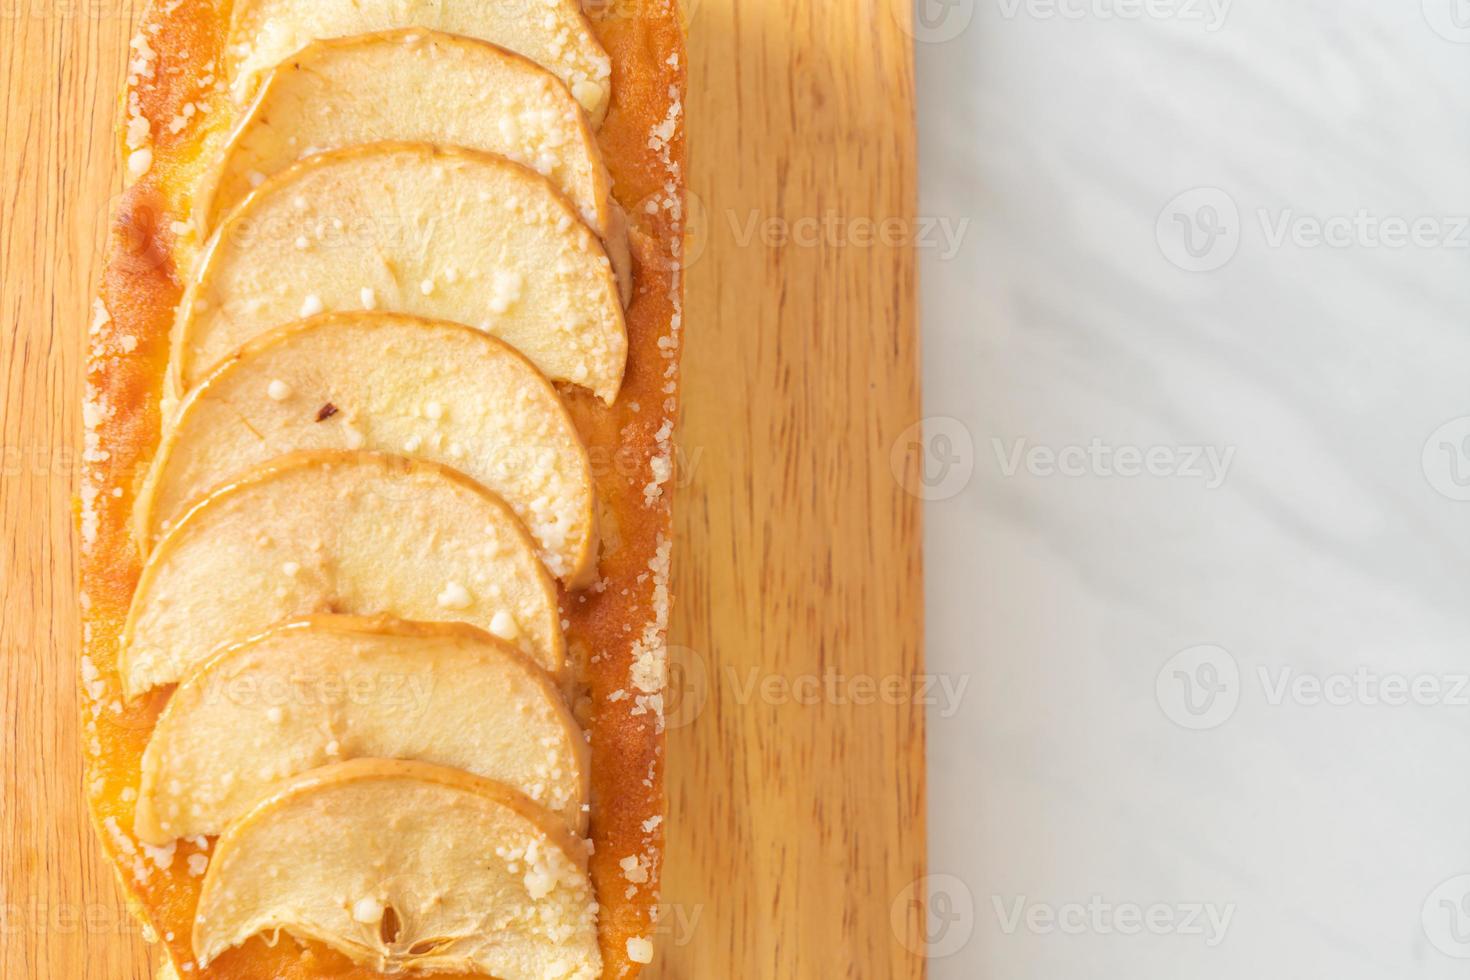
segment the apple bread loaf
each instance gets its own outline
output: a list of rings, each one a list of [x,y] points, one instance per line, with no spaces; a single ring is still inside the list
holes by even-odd
[[[675,0],[431,0],[153,0],[131,47],[119,138],[126,189],[117,200],[87,360],[84,469],[78,506],[84,631],[80,667],[88,796],[95,824],[133,911],[164,950],[160,975],[222,980],[358,980],[407,972],[520,980],[633,978],[654,955],[663,833],[662,750],[671,546],[670,499],[682,321],[684,23]]]

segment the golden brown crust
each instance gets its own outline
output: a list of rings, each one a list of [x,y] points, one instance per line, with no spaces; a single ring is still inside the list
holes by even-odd
[[[628,318],[630,356],[622,394],[609,408],[584,391],[563,391],[573,417],[590,450],[610,546],[602,557],[600,588],[563,595],[573,660],[580,665],[583,694],[577,713],[590,728],[593,764],[592,875],[602,907],[601,934],[607,977],[634,977],[640,968],[627,957],[627,940],[652,936],[662,847],[662,712],[658,686],[668,606],[670,432],[678,407],[681,275],[678,266],[683,230],[683,25],[676,0],[618,0],[590,18],[613,63],[613,103],[598,136],[621,204],[642,246]],[[144,849],[130,835],[142,754],[167,692],[123,704],[116,670],[118,645],[142,564],[128,527],[136,491],[160,439],[160,407],[174,311],[196,246],[186,231],[190,189],[232,124],[234,112],[217,71],[232,0],[166,0],[146,12],[131,64],[121,139],[123,165],[141,173],[121,198],[114,218],[87,368],[86,453],[79,512],[84,623],[81,677],[89,801],[100,835],[128,892],[180,966],[193,963],[189,940],[202,877],[192,872],[212,844],[180,841],[173,852]],[[377,975],[316,944],[283,939],[273,948],[258,938],[192,975],[210,980],[304,980],[321,977],[367,980]],[[643,863],[647,882],[629,883],[620,863],[631,856]]]

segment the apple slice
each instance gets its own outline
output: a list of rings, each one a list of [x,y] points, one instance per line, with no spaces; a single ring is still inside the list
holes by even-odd
[[[380,309],[469,324],[503,339],[522,352],[549,378],[587,387],[609,404],[617,397],[626,361],[627,338],[618,286],[607,255],[594,232],[546,178],[503,157],[463,149],[416,143],[381,143],[336,150],[305,159],[261,185],[215,231],[181,305],[175,333],[173,392],[180,396],[236,348],[266,330],[323,311]]]
[[[420,30],[400,30],[313,42],[273,70],[226,146],[216,188],[198,195],[203,227],[212,228],[221,216],[259,184],[301,158],[322,151],[386,140],[423,141],[450,144],[499,154],[539,171],[578,206],[582,218],[605,239],[610,229],[609,179],[595,138],[578,103],[556,77],[525,57],[477,39]]]
[[[404,619],[467,622],[514,643],[554,675],[563,670],[564,648],[555,588],[536,556],[534,543],[504,502],[467,477],[439,464],[363,452],[308,452],[281,457],[253,470],[198,503],[157,545],[143,570],[123,634],[119,670],[129,699],[158,685],[174,683],[223,644],[242,641],[287,619],[320,612],[394,615]]]
[[[395,314],[329,314],[279,328],[250,341],[193,390],[180,407],[154,461],[135,512],[135,528],[145,551],[185,506],[242,470],[287,452],[306,449],[366,449],[429,459],[459,469],[503,498],[539,542],[542,560],[556,577],[582,584],[595,570],[594,490],[587,452],[558,394],[525,358],[504,343],[469,326]]]
[[[144,756],[135,827],[139,838],[160,846],[180,837],[219,834],[288,778],[332,762],[369,757],[423,761],[459,769],[507,784],[562,818],[572,832],[584,832],[588,797],[586,742],[550,676],[509,644],[463,624],[404,623],[393,619],[323,616],[298,621],[226,650],[191,672],[172,695],[154,730]]]
[[[225,66],[235,100],[243,105],[253,95],[259,77],[314,40],[355,35],[398,28],[422,28],[483,39],[524,55],[557,75],[599,126],[606,114],[610,96],[611,64],[582,10],[581,0],[522,0],[516,2],[473,0],[236,0],[225,47]]]
[[[508,787],[455,770],[416,762],[355,759],[296,777],[225,832],[218,842],[200,895],[192,942],[201,969],[254,935],[282,930],[332,946],[360,964],[382,972],[476,972],[507,980],[594,980],[601,974],[596,902],[586,868],[586,847],[554,817]]]

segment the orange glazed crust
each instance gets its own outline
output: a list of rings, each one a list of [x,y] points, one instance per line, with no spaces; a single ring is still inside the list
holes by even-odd
[[[87,788],[93,819],[133,909],[160,938],[182,975],[212,980],[370,980],[378,975],[315,943],[257,938],[198,971],[189,942],[205,862],[213,841],[180,841],[171,849],[146,848],[131,835],[142,756],[167,690],[126,704],[116,670],[118,642],[143,562],[128,529],[136,492],[160,440],[160,406],[174,312],[197,245],[187,227],[191,189],[233,122],[235,111],[217,71],[232,0],[154,0],[132,45],[120,133],[121,164],[131,181],[112,218],[109,254],[90,331],[86,384],[84,468],[78,509],[84,634],[80,668]],[[679,267],[684,231],[684,28],[677,0],[620,0],[592,5],[592,27],[613,60],[613,103],[598,138],[637,243],[634,298],[628,311],[629,361],[622,394],[609,408],[581,389],[562,391],[591,455],[601,502],[604,545],[597,588],[561,595],[571,661],[579,673],[576,712],[590,733],[592,754],[591,874],[601,905],[601,938],[607,978],[634,977],[642,968],[628,959],[628,939],[653,937],[662,851],[662,683],[669,598],[671,433],[677,412],[682,283]],[[631,857],[640,864],[633,883],[621,865]]]

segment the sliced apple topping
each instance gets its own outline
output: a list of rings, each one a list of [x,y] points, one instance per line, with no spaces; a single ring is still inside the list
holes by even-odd
[[[314,42],[272,71],[226,146],[216,188],[199,196],[203,225],[209,227],[256,186],[303,157],[323,151],[386,140],[435,142],[496,153],[535,169],[578,205],[582,218],[606,239],[610,229],[609,181],[596,140],[578,103],[554,75],[522,56],[481,40],[421,30],[401,30]]]
[[[366,449],[434,460],[462,471],[502,497],[532,533],[552,574],[575,584],[584,582],[595,569],[594,492],[589,457],[558,394],[525,358],[504,343],[471,327],[393,313],[328,314],[274,330],[249,342],[193,390],[183,402],[153,464],[135,512],[135,527],[145,551],[186,505],[244,469],[278,455],[301,449]]]
[[[201,968],[253,936],[279,930],[324,943],[378,972],[476,972],[507,980],[593,980],[601,974],[596,902],[586,868],[586,847],[554,817],[508,787],[454,770],[413,761],[355,760],[301,775],[229,828],[217,844],[201,893],[192,941]]]
[[[505,158],[468,150],[413,143],[381,143],[342,149],[307,158],[267,181],[230,214],[215,232],[182,302],[176,327],[172,391],[180,396],[236,348],[268,329],[325,311],[384,310],[464,323],[501,338],[522,352],[550,379],[583,386],[611,404],[620,389],[627,353],[627,337],[618,287],[606,251],[572,206],[544,177]]]
[[[406,623],[390,619],[324,616],[298,621],[224,651],[190,673],[169,700],[144,755],[135,831],[141,839],[160,846],[179,837],[218,834],[288,778],[327,764],[357,758],[408,759],[449,766],[505,783],[560,817],[574,833],[585,830],[587,744],[550,676],[511,645],[463,624]]]
[[[119,669],[128,698],[179,679],[223,645],[248,639],[287,619],[314,613],[386,614],[413,620],[469,623],[515,644],[553,674],[561,673],[565,648],[554,585],[537,558],[535,544],[510,509],[498,497],[456,471],[433,463],[364,452],[307,452],[281,457],[246,473],[194,506],[158,543],[142,572],[122,640]]]
[[[564,83],[597,125],[605,117],[611,93],[611,64],[582,10],[581,0],[531,0],[515,3],[478,0],[236,0],[226,43],[225,65],[235,99],[243,105],[253,93],[261,75],[313,41],[400,28],[422,28],[483,39],[522,54],[548,69]]]

